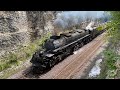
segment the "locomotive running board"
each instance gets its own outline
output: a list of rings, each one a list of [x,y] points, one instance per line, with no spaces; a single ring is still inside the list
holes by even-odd
[[[72,44],[73,44],[83,39],[84,38],[88,37],[89,36],[91,35],[89,34],[85,36],[69,44],[62,47],[60,47],[57,49],[53,50],[53,52],[57,52],[58,50],[63,49],[71,45]]]

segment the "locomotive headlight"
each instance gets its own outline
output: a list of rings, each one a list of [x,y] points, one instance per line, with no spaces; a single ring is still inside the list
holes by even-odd
[[[55,54],[46,54],[47,57],[51,57]]]
[[[40,51],[40,54],[43,54],[44,51]]]

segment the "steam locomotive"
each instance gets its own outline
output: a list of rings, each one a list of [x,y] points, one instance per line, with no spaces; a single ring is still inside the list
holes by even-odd
[[[30,61],[32,64],[34,74],[35,73],[43,73],[46,69],[50,69],[55,65],[66,58],[68,56],[71,54],[73,54],[73,52],[77,50],[84,45],[91,41],[96,37],[103,32],[105,31],[103,30],[101,30],[99,31],[95,29],[91,30],[89,30],[83,29],[85,30],[76,29],[76,30],[66,33],[60,34],[59,36],[55,36],[55,35],[50,37],[45,43],[44,45],[44,49],[42,51],[40,50],[36,51],[31,60]]]

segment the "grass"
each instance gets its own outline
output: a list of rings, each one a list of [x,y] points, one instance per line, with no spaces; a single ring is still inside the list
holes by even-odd
[[[4,56],[0,57],[0,72],[12,67],[13,66],[17,66],[21,63],[19,62],[24,62],[24,61],[29,59],[33,54],[36,50],[41,49],[42,49],[42,46],[47,38],[49,38],[51,34],[49,32],[47,35],[39,39],[34,41],[33,43],[29,43],[29,45],[25,47],[23,46],[19,46],[17,51],[13,52],[10,52]]]
[[[20,65],[16,66],[15,65],[12,67],[2,71],[0,75],[0,79],[5,79],[9,77],[14,74],[15,74],[20,71],[24,69],[31,64],[26,62],[30,62],[27,60],[25,61],[24,61],[18,64]]]
[[[105,78],[109,79],[114,78],[116,76],[117,72],[116,72],[118,68],[117,69],[116,64],[117,60],[120,60],[120,56],[114,51],[111,49],[109,48],[103,51],[104,57],[104,59],[101,66],[101,72],[99,76],[98,75],[97,79],[107,79]]]
[[[116,63],[119,59],[120,61],[120,55],[119,55],[112,49],[110,45],[107,47],[106,48],[104,51],[102,51],[100,55],[101,55],[105,56],[103,58],[103,60],[100,66],[101,69],[100,74],[95,78],[98,79],[108,79],[115,78],[117,74],[118,68],[120,71],[120,67],[119,69],[116,65]],[[97,57],[100,58],[102,57]]]
[[[116,68],[115,62],[119,59],[119,55],[116,54],[113,50],[109,49],[110,50],[107,50],[103,52],[104,54],[104,59],[105,57],[107,67],[111,70],[115,70]]]

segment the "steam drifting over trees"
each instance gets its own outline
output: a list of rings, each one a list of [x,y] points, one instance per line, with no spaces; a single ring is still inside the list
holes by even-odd
[[[66,12],[59,13],[57,14],[57,18],[54,22],[54,26],[60,29],[64,30],[72,27],[76,25],[79,25],[83,22],[87,21],[88,22],[98,20],[101,22],[104,22],[108,20],[108,15],[103,11],[64,11]]]

